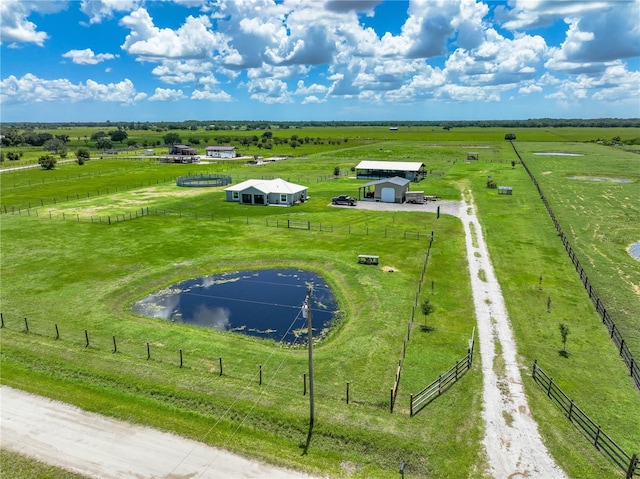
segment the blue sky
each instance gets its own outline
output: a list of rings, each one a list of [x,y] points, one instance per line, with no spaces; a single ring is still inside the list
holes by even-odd
[[[304,121],[525,119],[547,117],[553,118],[640,117],[640,0],[512,0],[498,1],[458,0],[97,0],[57,1],[3,0],[0,6],[0,121],[107,121],[256,120]]]

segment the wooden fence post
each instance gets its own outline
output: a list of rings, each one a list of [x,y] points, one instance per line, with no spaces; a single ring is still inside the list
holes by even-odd
[[[393,388],[391,388],[390,391],[390,413],[394,412],[393,411]]]
[[[89,346],[89,339],[88,332],[85,328],[84,332],[85,334],[85,340],[86,340],[85,344],[85,348],[88,348]]]
[[[636,467],[638,463],[638,458],[637,454],[633,454],[629,464],[629,467],[626,474],[626,479],[632,479],[635,472]]]
[[[3,313],[0,312],[0,328],[4,328],[5,327],[4,322]]]
[[[570,405],[568,414],[568,418],[571,422],[572,420],[572,412],[574,405],[574,400],[572,399],[570,403]]]
[[[349,382],[346,382],[346,403],[349,404]]]
[[[410,417],[414,416],[413,415],[413,394],[410,394]]]
[[[223,368],[222,357],[219,357],[219,376],[222,376],[223,372]]]
[[[303,373],[303,396],[306,396],[307,388],[307,386],[306,373]]]
[[[182,368],[183,366],[183,350],[181,349],[179,350],[180,366],[178,367]]]
[[[55,332],[56,334],[55,339],[58,340],[60,338],[58,326],[57,324],[54,324],[55,328]]]
[[[150,346],[148,342],[146,343],[147,353],[147,360],[150,360],[151,357],[150,352]]]
[[[24,317],[25,331],[25,332],[29,333],[29,329],[27,317]]]
[[[116,353],[117,352],[117,348],[116,339],[115,335],[112,336],[113,340],[113,349],[112,353]]]

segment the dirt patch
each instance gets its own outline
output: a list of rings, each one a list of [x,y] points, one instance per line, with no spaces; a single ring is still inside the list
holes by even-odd
[[[383,271],[388,272],[398,272],[400,271],[396,268],[391,266],[383,266],[382,269]]]
[[[598,177],[584,176],[570,176],[566,178],[572,180],[595,182],[603,182],[626,183],[631,183],[633,180],[622,178],[616,177],[596,176]]]

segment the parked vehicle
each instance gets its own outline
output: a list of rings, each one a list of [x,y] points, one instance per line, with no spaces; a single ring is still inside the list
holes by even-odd
[[[405,197],[407,203],[422,204],[423,204],[425,200],[423,191],[417,191],[413,192],[406,192]]]
[[[347,195],[339,195],[341,196],[333,197],[332,200],[332,204],[337,205],[344,205],[355,206],[357,201],[356,199]]]

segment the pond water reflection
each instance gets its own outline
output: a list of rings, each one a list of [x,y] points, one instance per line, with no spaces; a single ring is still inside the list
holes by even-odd
[[[323,279],[315,273],[296,269],[272,269],[228,273],[183,281],[162,290],[135,303],[133,307],[134,312],[148,316],[224,331],[233,331],[257,337],[302,344],[306,342],[306,320],[302,317],[301,308],[305,301],[309,284],[313,287],[311,311],[313,316],[314,338],[326,333],[336,315],[337,306],[333,293]]]

